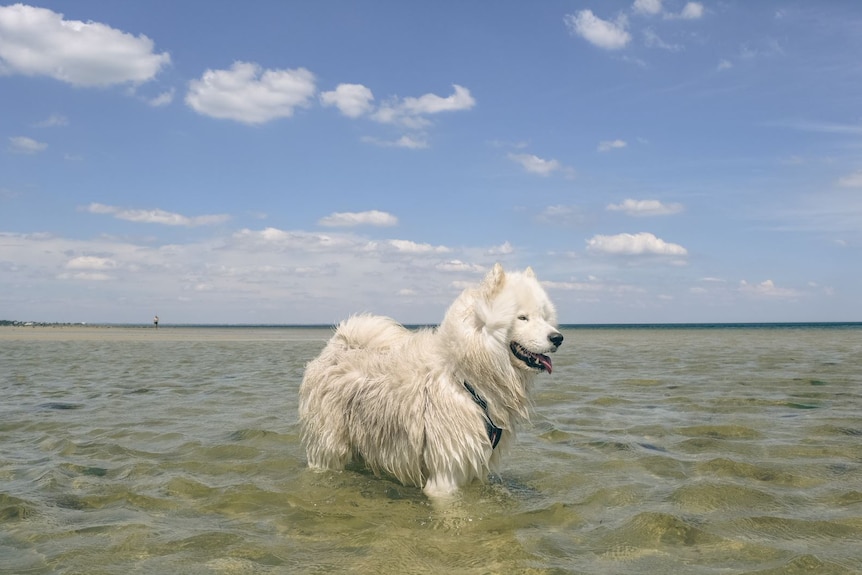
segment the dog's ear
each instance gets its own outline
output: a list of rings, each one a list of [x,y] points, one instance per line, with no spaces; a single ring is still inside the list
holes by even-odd
[[[536,276],[532,268],[533,267],[528,266],[524,272],[524,276],[528,278],[536,279]]]
[[[474,325],[477,330],[499,343],[505,343],[513,312],[511,308],[515,303],[509,298],[500,297],[506,281],[506,275],[501,265],[498,262],[486,276],[479,287],[479,297],[474,306]]]
[[[500,263],[496,263],[491,271],[484,278],[480,287],[483,296],[488,300],[493,299],[501,290],[505,282],[505,273]]]

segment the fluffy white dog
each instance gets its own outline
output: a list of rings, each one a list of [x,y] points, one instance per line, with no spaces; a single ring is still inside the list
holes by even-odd
[[[387,473],[407,485],[422,487],[427,496],[446,496],[476,479],[483,480],[499,466],[501,456],[514,438],[516,425],[528,418],[528,394],[535,374],[553,369],[548,353],[556,351],[564,339],[556,326],[556,310],[530,268],[523,272],[506,273],[498,263],[477,287],[467,289],[453,302],[439,328],[411,331],[385,316],[357,315],[341,323],[319,356],[307,365],[301,387],[299,409],[309,466],[318,469],[341,470],[355,457],[376,473]]]

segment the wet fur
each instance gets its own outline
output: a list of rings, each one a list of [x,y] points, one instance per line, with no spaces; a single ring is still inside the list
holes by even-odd
[[[546,354],[555,351],[562,338],[556,327],[556,311],[532,271],[505,273],[498,263],[478,287],[465,290],[449,308],[439,328],[410,331],[386,316],[357,315],[341,323],[319,356],[308,364],[300,389],[300,414],[309,467],[339,471],[355,458],[362,461],[376,473],[389,474],[405,484],[420,486],[430,496],[446,495],[477,479],[482,480],[499,467],[500,459],[513,441],[517,425],[528,418],[530,384],[542,368],[530,367],[514,355],[509,346],[513,340],[532,352]],[[503,431],[498,447],[493,448],[486,429],[484,412],[462,385],[466,380],[487,403],[489,416]]]

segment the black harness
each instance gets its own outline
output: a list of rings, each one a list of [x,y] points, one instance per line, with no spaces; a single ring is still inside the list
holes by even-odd
[[[503,429],[495,425],[488,412],[487,402],[481,398],[472,386],[468,382],[464,381],[463,384],[464,388],[469,392],[473,400],[483,411],[487,435],[492,445],[492,450],[497,446],[502,436]]]

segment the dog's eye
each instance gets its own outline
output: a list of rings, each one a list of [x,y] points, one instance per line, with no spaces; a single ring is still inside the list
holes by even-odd
[[[526,321],[530,318],[526,315],[522,315],[524,314],[518,316],[518,319],[522,321]]]

